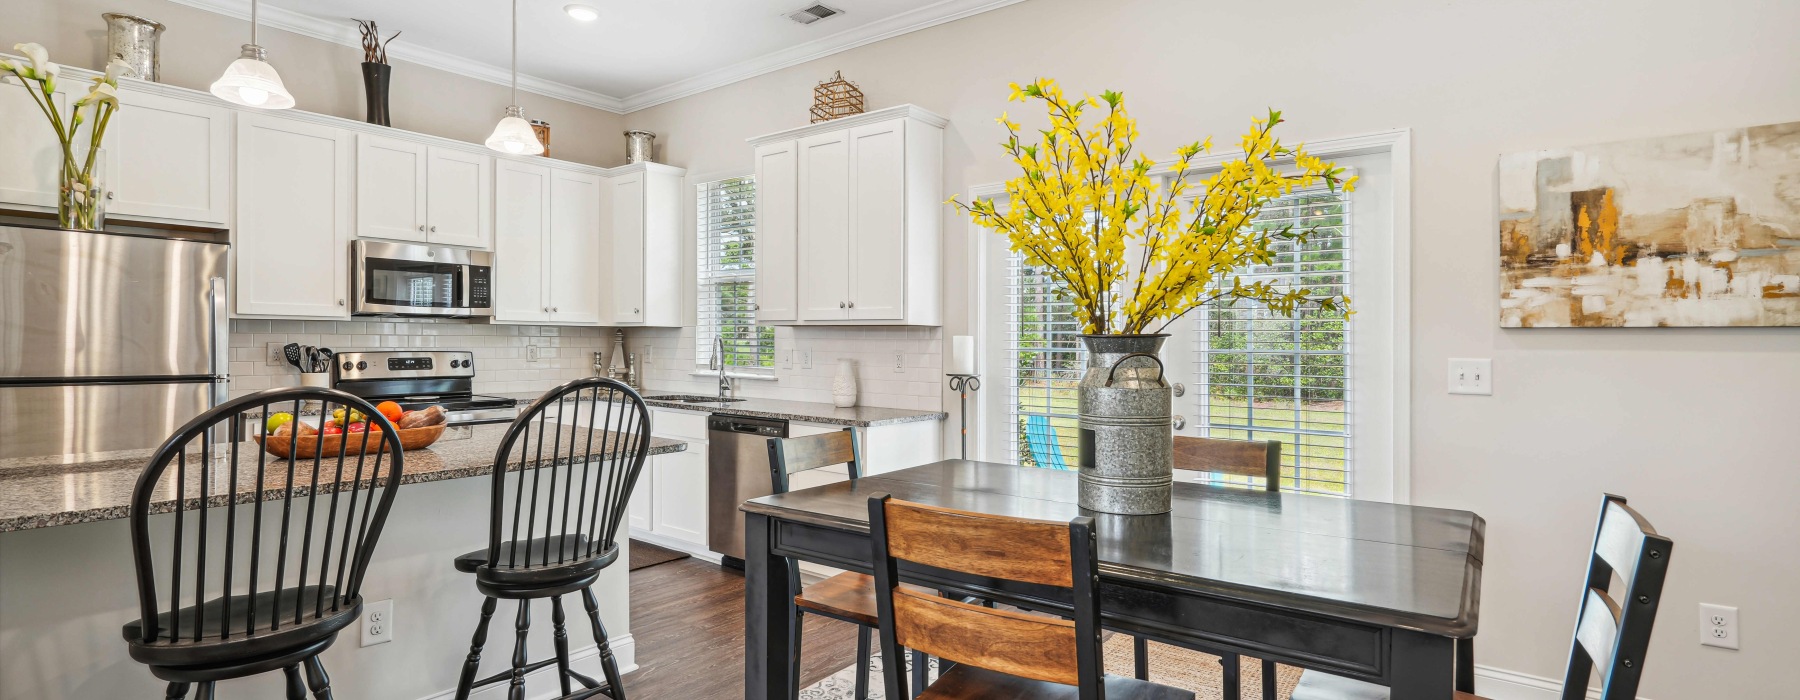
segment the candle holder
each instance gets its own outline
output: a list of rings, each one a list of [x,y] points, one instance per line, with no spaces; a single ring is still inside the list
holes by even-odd
[[[979,390],[981,386],[979,375],[951,373],[947,375],[949,389],[959,393],[959,415],[961,424],[960,428],[961,432],[960,437],[961,458],[967,459],[968,418],[967,409],[967,399],[969,394]]]

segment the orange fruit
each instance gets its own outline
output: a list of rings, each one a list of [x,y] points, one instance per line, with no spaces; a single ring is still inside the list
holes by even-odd
[[[385,401],[378,404],[375,409],[390,421],[396,421],[400,419],[404,412],[402,408],[396,402],[390,401]]]

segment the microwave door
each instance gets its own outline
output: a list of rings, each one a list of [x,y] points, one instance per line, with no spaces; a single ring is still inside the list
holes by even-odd
[[[425,262],[372,257],[363,259],[359,272],[358,313],[464,316],[468,313],[458,288],[465,266],[452,263]]]

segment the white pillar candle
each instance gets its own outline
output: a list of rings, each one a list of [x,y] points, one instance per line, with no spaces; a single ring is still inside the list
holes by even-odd
[[[975,368],[974,338],[970,336],[953,336],[953,355],[949,373],[954,374],[974,374]]]

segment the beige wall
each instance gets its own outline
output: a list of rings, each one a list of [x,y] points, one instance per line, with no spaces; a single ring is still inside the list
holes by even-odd
[[[1143,128],[1142,145],[1159,154],[1207,133],[1230,145],[1251,116],[1272,105],[1288,112],[1290,138],[1338,137],[1398,127],[1413,128],[1412,499],[1418,504],[1471,509],[1488,518],[1488,540],[1478,664],[1560,679],[1587,544],[1602,491],[1626,494],[1678,545],[1642,694],[1655,699],[1790,697],[1791,661],[1800,645],[1788,631],[1800,626],[1800,565],[1791,554],[1800,532],[1800,437],[1792,397],[1800,387],[1800,333],[1793,329],[1501,331],[1497,326],[1494,167],[1498,153],[1800,119],[1800,3],[1742,0],[1444,2],[1413,0],[1376,3],[1035,0],[850,51],[629,115],[626,125],[657,131],[669,161],[700,174],[751,167],[744,138],[805,124],[811,86],[840,69],[868,95],[871,109],[911,102],[948,116],[945,195],[1009,176],[993,117],[1032,110],[1004,102],[1007,81],[1053,75],[1075,91],[1123,90]],[[965,225],[946,208],[946,335],[967,334]],[[1742,606],[1742,652],[1698,647],[1695,606],[1701,601]],[[1491,356],[1496,373],[1493,397],[1447,396],[1446,359]]]
[[[0,0],[0,52],[14,53],[13,44],[32,41],[46,46],[55,62],[92,69],[105,66],[105,12],[122,12],[146,17],[164,23],[161,64],[163,83],[205,91],[239,53],[240,45],[249,41],[249,23],[165,0]],[[396,60],[389,97],[393,127],[477,144],[484,141],[510,101],[508,87]],[[264,27],[258,37],[297,103],[295,109],[359,120],[366,116],[360,65],[362,50]],[[553,158],[600,166],[616,166],[625,163],[621,115],[524,92],[518,97],[528,116],[552,124],[551,154]],[[402,25],[385,31],[404,30]]]

